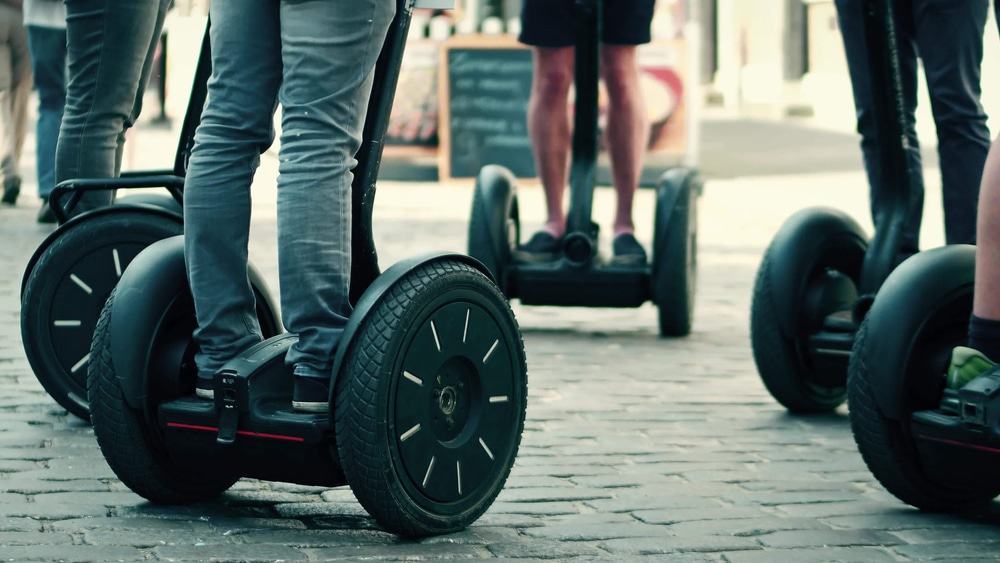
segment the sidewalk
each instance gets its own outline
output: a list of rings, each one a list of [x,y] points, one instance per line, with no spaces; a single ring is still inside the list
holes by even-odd
[[[867,218],[865,181],[860,171],[823,171],[711,180],[701,203],[699,291],[694,335],[682,340],[658,339],[654,309],[604,310],[515,307],[527,348],[530,386],[528,418],[520,455],[507,487],[491,510],[469,531],[413,544],[379,531],[346,489],[334,490],[243,480],[219,502],[185,507],[154,507],[123,488],[103,462],[89,427],[66,415],[44,394],[25,361],[18,334],[20,272],[47,229],[34,225],[34,202],[0,210],[0,267],[10,273],[0,280],[0,560],[272,560],[494,558],[523,559],[640,559],[680,561],[894,561],[966,558],[990,561],[1000,550],[1000,512],[967,518],[918,513],[897,502],[875,483],[855,450],[844,408],[830,416],[790,417],[768,396],[755,373],[749,349],[748,314],[752,282],[762,251],[783,220],[797,209],[821,202]],[[435,249],[463,250],[471,186],[393,183],[380,184],[375,224],[384,267],[402,257]],[[275,160],[267,157],[255,190],[252,258],[276,290],[274,195]],[[941,242],[939,181],[929,173],[925,238],[929,246]],[[170,134],[142,131],[135,141],[138,161],[173,153]],[[534,187],[521,192],[526,232],[541,220],[541,191]],[[653,193],[644,189],[637,200],[640,239],[650,240]],[[610,209],[611,190],[599,190],[594,209]]]

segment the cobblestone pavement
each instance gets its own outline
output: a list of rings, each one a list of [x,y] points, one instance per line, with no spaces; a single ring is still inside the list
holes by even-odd
[[[528,351],[531,403],[521,452],[507,487],[490,511],[468,531],[415,543],[403,541],[378,530],[346,489],[333,490],[242,480],[218,502],[180,508],[149,505],[117,482],[99,454],[90,428],[59,409],[39,387],[23,355],[19,335],[19,280],[26,260],[47,231],[33,223],[35,209],[27,199],[17,209],[0,209],[0,332],[0,560],[314,560],[370,558],[649,559],[685,561],[887,561],[960,558],[993,560],[1000,551],[1000,510],[964,517],[923,514],[902,505],[875,484],[855,451],[844,409],[830,416],[790,417],[770,399],[757,379],[749,351],[747,321],[751,283],[762,249],[783,219],[794,210],[819,200],[865,216],[865,196],[860,174],[825,174],[727,180],[710,183],[702,203],[700,284],[695,334],[683,340],[663,340],[656,337],[654,309],[600,310],[516,307]],[[377,222],[384,262],[429,249],[463,249],[470,187],[390,183],[381,189]],[[269,161],[256,191],[255,261],[274,282],[273,161]],[[539,220],[540,192],[527,188],[521,204],[529,222]],[[650,233],[651,193],[640,194],[640,232]],[[940,213],[928,211],[927,239],[940,241]],[[600,192],[596,208],[609,209],[610,193]],[[940,201],[932,179],[928,202]]]

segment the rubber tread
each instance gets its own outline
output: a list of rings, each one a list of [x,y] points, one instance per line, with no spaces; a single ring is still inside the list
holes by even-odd
[[[151,502],[159,504],[186,504],[216,497],[228,489],[238,480],[238,476],[214,473],[208,464],[196,473],[188,473],[170,465],[169,461],[159,454],[157,445],[151,436],[145,416],[129,407],[124,398],[120,384],[112,363],[110,322],[116,290],[113,290],[98,321],[91,350],[91,361],[88,372],[88,396],[91,407],[91,417],[98,444],[110,468],[128,488]]]
[[[960,511],[984,505],[1000,494],[1000,484],[990,490],[958,490],[935,483],[923,475],[915,447],[904,423],[887,418],[881,412],[875,399],[865,359],[864,349],[868,338],[868,320],[862,324],[855,341],[848,372],[848,390],[851,426],[855,441],[865,463],[874,476],[886,490],[907,504],[928,511]]]
[[[380,405],[388,391],[386,370],[391,368],[408,326],[406,316],[414,300],[460,283],[472,283],[489,289],[498,304],[502,303],[518,335],[517,348],[522,373],[527,374],[523,343],[513,314],[503,295],[482,273],[463,263],[454,261],[437,261],[421,266],[390,289],[365,320],[348,354],[345,372],[338,377],[335,398],[335,415],[339,456],[349,483],[360,503],[386,529],[402,536],[415,538],[463,530],[485,512],[502,489],[510,471],[510,465],[504,469],[496,487],[483,496],[473,509],[454,517],[436,516],[414,504],[401,486],[386,445],[385,419],[379,416]],[[524,376],[513,460],[523,431],[527,392],[527,375]]]
[[[820,397],[810,392],[803,382],[804,374],[798,360],[793,342],[786,339],[781,331],[774,304],[775,298],[771,284],[772,250],[770,246],[761,263],[754,286],[750,317],[751,321],[750,332],[754,359],[762,381],[771,395],[788,410],[794,413],[816,413],[833,411],[846,400],[846,392],[830,397]]]

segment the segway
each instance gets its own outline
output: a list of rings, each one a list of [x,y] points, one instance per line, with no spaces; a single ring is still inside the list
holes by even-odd
[[[847,384],[852,432],[861,455],[874,476],[892,494],[909,505],[929,511],[961,511],[984,505],[1000,495],[1000,370],[995,369],[957,389],[947,388],[945,378],[953,348],[966,343],[968,325],[973,306],[975,271],[975,248],[967,245],[954,245],[920,253],[903,262],[886,280],[859,329],[850,360]],[[873,24],[881,24],[893,35],[892,5],[889,1],[880,4]],[[894,42],[878,46],[894,48]]]
[[[124,274],[103,310],[93,341],[89,379],[91,414],[98,443],[113,472],[133,491],[155,503],[186,503],[216,497],[241,477],[332,487],[349,484],[357,498],[385,529],[408,538],[450,532],[469,526],[489,507],[505,483],[517,452],[524,423],[527,375],[523,347],[514,315],[484,266],[464,255],[441,253],[405,260],[380,273],[372,233],[372,213],[381,153],[413,8],[441,3],[397,0],[397,12],[378,61],[353,185],[352,296],[354,311],[344,331],[334,362],[329,411],[321,414],[295,412],[291,409],[292,373],[283,360],[296,337],[279,335],[249,349],[217,372],[214,402],[194,397],[195,372],[191,360],[195,316],[185,273],[182,236],[157,242],[139,254]]]
[[[605,307],[638,307],[651,299],[658,307],[660,333],[665,336],[685,336],[691,331],[696,284],[697,258],[697,203],[703,184],[696,171],[678,167],[665,173],[659,181],[656,200],[654,237],[651,264],[621,265],[603,261],[598,254],[599,228],[591,219],[598,146],[599,41],[603,0],[577,0],[576,7],[575,89],[576,93],[567,231],[558,260],[546,263],[520,263],[514,260],[513,253],[520,243],[519,205],[514,177],[510,171],[498,165],[488,165],[481,170],[476,182],[468,236],[468,253],[487,266],[508,298],[516,298],[526,305]]]
[[[877,291],[901,258],[902,236],[919,172],[907,167],[906,120],[891,5],[882,1],[865,3],[865,27],[880,156],[883,187],[875,207],[884,211],[875,218],[875,235],[870,241],[856,221],[843,212],[828,208],[811,208],[800,211],[787,220],[768,247],[758,271],[753,292],[750,329],[754,359],[762,381],[774,398],[791,412],[802,413],[832,411],[845,401],[848,362],[857,329]]]
[[[86,376],[92,335],[104,303],[125,269],[140,251],[154,242],[183,233],[181,200],[188,159],[205,100],[211,65],[208,35],[206,31],[189,104],[182,127],[174,164],[172,170],[131,172],[114,179],[80,179],[63,182],[52,191],[49,202],[60,226],[43,241],[29,261],[21,285],[21,335],[27,358],[38,380],[59,405],[80,418],[87,419],[89,415],[86,387]],[[114,205],[72,216],[83,194],[92,191],[119,191],[137,188],[163,188],[168,193],[146,193],[117,198]],[[280,323],[261,276],[253,271],[252,278],[256,292],[261,328],[268,336],[280,333]]]

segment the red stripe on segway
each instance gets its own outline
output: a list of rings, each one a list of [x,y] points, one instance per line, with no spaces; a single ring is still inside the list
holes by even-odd
[[[924,439],[930,441],[942,443],[992,453],[1000,454],[1000,449],[957,441],[948,439],[932,437],[923,435],[919,435],[918,438]]]
[[[302,442],[306,441],[301,437],[263,433],[241,430],[237,430],[237,435],[267,439],[296,442]],[[220,430],[216,427],[172,422],[167,422],[166,426],[173,428],[211,432],[217,432]]]

